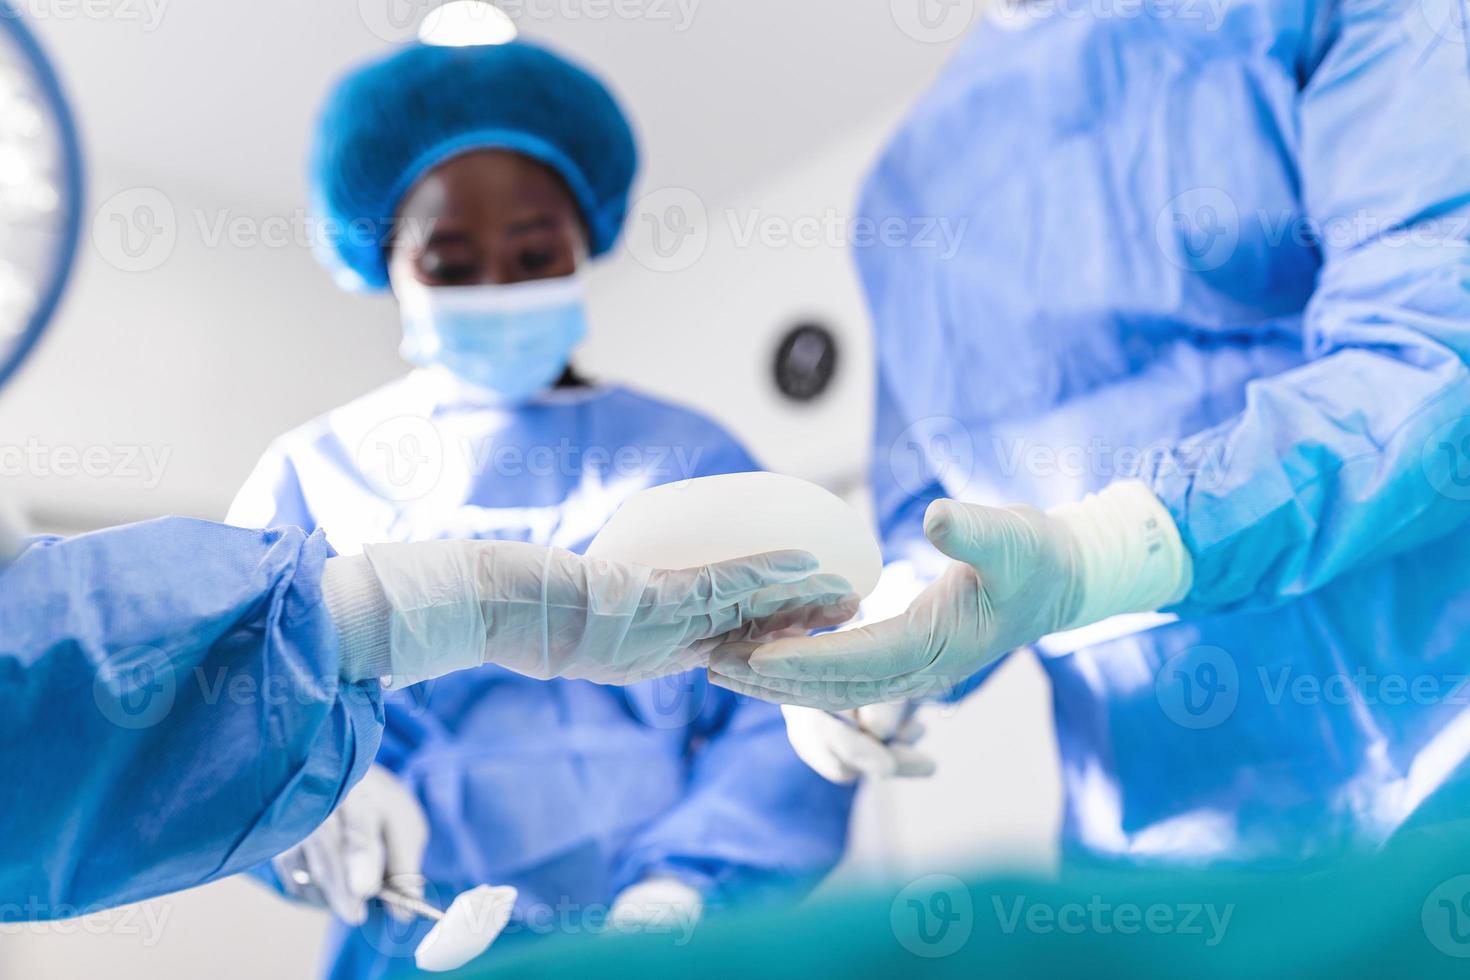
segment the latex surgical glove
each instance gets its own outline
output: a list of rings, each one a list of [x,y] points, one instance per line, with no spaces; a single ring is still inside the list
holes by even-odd
[[[679,673],[706,662],[709,652],[725,641],[756,638],[791,629],[807,630],[840,623],[852,616],[858,603],[845,580],[816,573],[817,559],[803,552],[776,552],[674,571],[583,557],[568,551],[517,542],[485,541],[443,541],[369,546],[362,557],[330,560],[323,584],[324,598],[338,628],[344,676],[354,680],[388,675],[396,688],[490,662],[542,680],[561,676],[619,685]]]
[[[428,823],[416,798],[392,773],[374,764],[327,820],[303,842],[273,859],[272,864],[288,896],[329,908],[338,918],[351,925],[361,925],[367,917],[366,903],[380,892],[386,879],[392,881],[397,891],[417,897],[423,896],[422,862],[428,839]]]
[[[901,616],[842,632],[757,643],[729,643],[711,658],[711,680],[719,686],[774,702],[835,710],[945,692],[1007,653],[1057,631],[1078,628],[1119,614],[1153,611],[1183,600],[1192,582],[1192,562],[1168,511],[1141,482],[1117,483],[1083,501],[1044,512],[1025,506],[999,508],[942,500],[929,506],[924,530],[931,543],[954,562]]]
[[[702,916],[704,904],[702,893],[679,879],[669,876],[649,878],[628,888],[617,896],[609,913],[608,926],[604,934],[621,934],[641,932],[686,932],[695,926]]]
[[[915,707],[907,702],[873,705],[837,714],[811,708],[783,705],[788,737],[795,753],[812,769],[832,783],[847,784],[862,778],[914,778],[931,776],[935,770],[934,759],[913,747],[925,731],[915,715]]]

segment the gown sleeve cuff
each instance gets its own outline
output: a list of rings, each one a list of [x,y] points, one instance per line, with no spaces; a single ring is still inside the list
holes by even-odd
[[[333,558],[327,561],[322,582],[323,601],[337,629],[340,651],[340,673],[344,679],[353,682],[379,678],[391,673],[390,644],[390,605],[369,561],[363,556]]]
[[[1177,604],[1189,594],[1193,579],[1192,559],[1168,510],[1146,485],[1138,481],[1120,481],[1079,502],[1052,509],[1051,514],[1068,528],[1077,544],[1081,558],[1083,605],[1067,629],[1086,626],[1117,615],[1155,611]]]

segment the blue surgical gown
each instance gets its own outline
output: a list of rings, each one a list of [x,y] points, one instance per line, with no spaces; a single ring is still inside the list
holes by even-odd
[[[934,496],[1052,506],[1126,477],[1143,478],[1170,510],[1193,557],[1194,585],[1175,622],[1069,651],[1040,651],[1051,682],[1064,783],[1064,844],[1071,853],[1194,861],[1301,860],[1380,841],[1447,798],[1462,800],[1470,743],[1470,373],[1470,60],[1464,0],[1243,0],[1225,5],[1145,2],[1125,12],[1017,5],[1006,23],[982,23],[894,137],[863,191],[862,219],[891,233],[855,255],[876,323],[880,380],[873,483],[889,558],[927,561],[921,514]]]
[[[325,537],[295,530],[249,531],[171,517],[68,539],[38,538],[0,572],[0,908],[0,921],[65,918],[181,890],[246,869],[298,842],[323,821],[371,762],[379,746],[383,712],[378,683],[339,683],[336,632],[320,601],[319,583],[329,552]]]
[[[838,861],[844,847],[853,791],[825,783],[790,750],[779,710],[709,686],[700,672],[624,688],[567,680],[539,681],[488,665],[388,695],[381,762],[405,781],[425,808],[431,831],[424,869],[430,896],[442,906],[461,891],[481,884],[514,885],[520,892],[514,919],[500,944],[594,928],[619,891],[649,876],[670,875],[689,883],[716,902],[812,884]],[[522,408],[499,409],[437,370],[415,372],[277,440],[243,490],[229,516],[235,523],[321,528],[344,554],[371,542],[461,537],[527,541],[581,550],[628,495],[661,483],[756,468],[748,454],[724,431],[700,415],[615,387],[557,390]],[[330,952],[333,977],[380,977],[402,969],[428,926],[400,927],[375,907],[363,929],[336,928]]]

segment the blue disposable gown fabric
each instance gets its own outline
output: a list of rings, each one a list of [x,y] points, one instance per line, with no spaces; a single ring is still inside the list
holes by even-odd
[[[321,573],[330,552],[324,536],[295,530],[246,531],[188,519],[170,518],[67,538],[37,538],[0,573],[0,755],[6,767],[0,793],[0,921],[66,918],[176,891],[239,872],[297,843],[326,818],[377,753],[383,724],[380,685],[340,683],[336,631],[319,598]]]
[[[622,688],[567,680],[538,681],[489,665],[388,695],[381,762],[407,783],[427,812],[431,833],[424,867],[430,897],[442,906],[460,892],[481,884],[514,885],[520,892],[514,919],[496,948],[539,936],[594,929],[619,891],[649,876],[671,875],[694,886],[715,902],[811,885],[836,863],[843,851],[853,792],[816,777],[791,751],[779,709],[708,686],[702,671]],[[498,407],[434,369],[415,372],[277,440],[243,490],[229,516],[237,523],[319,527],[343,554],[372,542],[456,537],[528,541],[581,551],[626,497],[644,488],[683,479],[756,469],[750,455],[719,426],[692,412],[615,386],[554,390],[521,407]],[[398,925],[374,905],[363,929],[336,928],[329,956],[333,977],[381,977],[405,969],[428,924]]]
[[[983,503],[1060,504],[1125,477],[1142,477],[1171,511],[1194,561],[1194,586],[1173,623],[1069,652],[1040,650],[1051,679],[1065,790],[1064,843],[1075,853],[1198,861],[1301,860],[1384,839],[1449,794],[1460,797],[1470,740],[1470,546],[1470,373],[1470,70],[1462,0],[1249,0],[1228,4],[1141,4],[1116,17],[1050,4],[979,26],[892,141],[863,192],[863,219],[911,224],[910,241],[881,240],[856,255],[876,322],[880,378],[873,484],[889,557],[928,560],[920,524],[925,502],[941,494]]]

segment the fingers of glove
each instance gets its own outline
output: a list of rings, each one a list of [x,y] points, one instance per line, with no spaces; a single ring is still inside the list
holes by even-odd
[[[931,543],[946,556],[969,565],[980,572],[987,590],[1002,596],[1011,595],[1027,578],[1036,553],[1036,527],[1014,510],[962,503],[954,500],[938,500],[929,505],[925,515],[924,530]]]
[[[898,732],[890,741],[899,744],[912,745],[918,742],[927,732],[927,728],[917,717],[917,715],[909,718]]]
[[[397,812],[384,822],[382,830],[385,849],[384,871],[388,878],[394,880],[399,876],[421,878],[423,859],[428,839],[428,830],[426,821],[415,803],[414,807]]]
[[[723,646],[712,655],[709,679],[711,683],[734,693],[777,704],[789,704],[825,710],[839,710],[855,708],[874,702],[917,694],[925,682],[921,680],[903,679],[878,682],[860,682],[842,683],[782,680],[762,677],[751,672],[742,659],[755,644],[736,643]],[[719,657],[728,666],[716,667],[713,662]]]
[[[340,807],[337,812],[302,844],[305,869],[320,892],[325,904],[337,917],[350,924],[360,924],[365,920],[366,911],[362,901],[354,899],[349,879]]]
[[[728,690],[736,694],[779,705],[793,705],[812,708],[825,709],[828,704],[819,696],[809,697],[795,690],[798,684],[792,683],[785,689],[769,686],[720,673],[712,667],[708,671],[708,680],[714,686]],[[774,681],[769,683],[780,685],[787,682]]]
[[[690,635],[697,637],[724,636],[740,630],[746,639],[809,622],[808,630],[845,622],[856,614],[859,600],[845,579],[832,575],[814,575],[796,582],[768,587],[748,596],[739,603],[691,616],[687,625]],[[754,624],[759,624],[756,630],[747,629]]]
[[[881,741],[887,742],[897,737],[913,715],[913,705],[906,701],[870,705],[859,709],[856,713],[857,724],[864,731]]]
[[[854,596],[840,599],[831,603],[795,606],[754,620],[735,632],[732,637],[753,640],[803,636],[814,630],[839,626],[851,620],[858,612],[860,601]]]
[[[857,781],[862,774],[846,766],[828,746],[819,744],[801,745],[793,742],[793,749],[804,764],[829,782],[840,785],[846,785]]]
[[[933,775],[936,770],[936,763],[933,757],[908,745],[900,744],[889,745],[889,750],[894,763],[894,768],[891,775],[896,778],[926,778]]]
[[[906,696],[941,693],[966,679],[987,662],[989,610],[976,570],[963,563],[953,562],[939,580],[933,583],[898,617],[839,632],[810,637],[776,639],[750,652],[748,670],[765,678],[864,683],[889,680],[915,681],[891,688],[894,696],[870,698],[867,704],[895,700],[900,690]],[[742,676],[720,665],[719,672]]]
[[[384,878],[397,892],[417,898],[423,898],[425,882],[422,870],[423,858],[428,839],[427,823],[416,800],[404,789],[405,803],[387,815],[382,827],[385,850]],[[389,912],[401,921],[410,921],[414,916],[391,906]]]
[[[814,709],[784,705],[781,709],[786,722],[788,739],[797,756],[811,769],[831,783],[846,784],[855,781],[859,774],[844,765],[832,749],[835,734],[832,727],[842,727],[843,723],[828,713]]]
[[[777,639],[752,652],[748,664],[754,672],[766,677],[791,680],[872,681],[900,677],[929,666],[938,654],[931,645],[936,638],[932,629],[919,627],[928,619],[914,617],[910,611],[898,617],[844,631],[815,636]]]
[[[289,896],[313,904],[325,906],[325,900],[306,868],[301,844],[271,859],[271,863],[284,892]]]
[[[652,581],[658,605],[673,604],[676,616],[687,617],[712,614],[728,607],[739,605],[762,589],[800,581],[812,576],[820,566],[816,557],[805,551],[792,550],[765,553],[718,562],[697,568],[674,571],[656,571]]]
[[[815,744],[830,745],[854,729],[849,719],[821,710],[782,704],[781,710],[788,732],[788,736],[793,743],[799,741],[809,745]]]
[[[832,752],[846,766],[866,778],[887,778],[897,772],[898,760],[894,750],[872,736],[853,728],[843,726],[847,733],[836,736],[831,746]]]
[[[810,627],[799,625],[790,625],[781,628],[761,627],[759,632],[752,633],[750,629],[741,630],[729,635],[729,640],[755,640],[768,641],[773,639],[808,635],[811,631]]]
[[[787,719],[789,738],[801,756],[804,745],[811,756],[834,759],[841,772],[866,778],[885,778],[896,774],[900,757],[877,737],[856,727],[852,719],[821,711],[783,706],[783,713]],[[826,775],[820,767],[812,766]]]
[[[796,609],[842,605],[856,606],[860,601],[849,582],[840,576],[823,573],[809,576],[796,582],[781,584],[762,589],[752,594],[739,607],[726,607],[740,610],[747,620],[753,621]]]
[[[339,902],[344,908],[334,910],[345,921],[351,924],[361,924],[366,918],[365,903],[382,889],[388,852],[383,836],[384,822],[382,811],[374,804],[350,799],[342,808],[343,842],[343,862],[345,866],[345,889]]]

